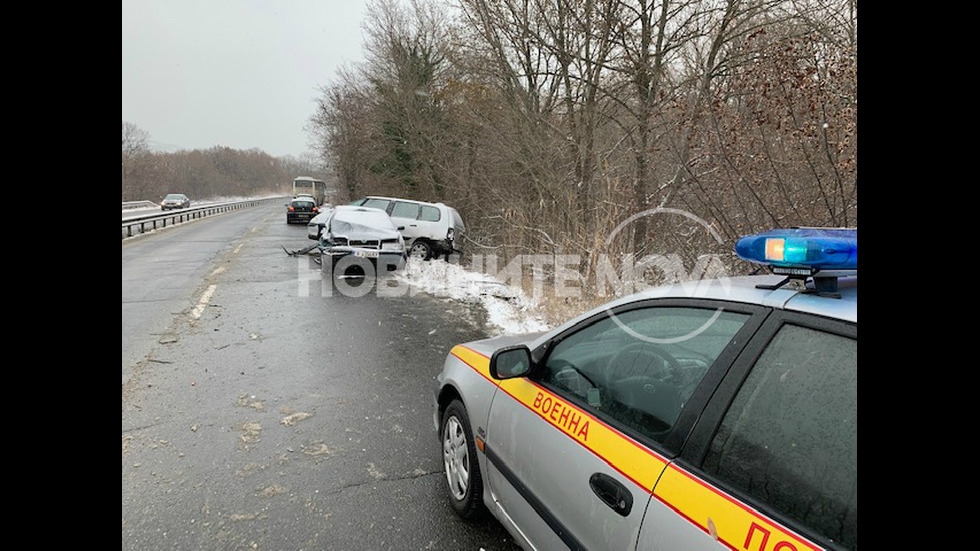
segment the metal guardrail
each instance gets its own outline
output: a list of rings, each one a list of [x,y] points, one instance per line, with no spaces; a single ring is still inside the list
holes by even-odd
[[[122,210],[130,209],[148,207],[159,207],[159,204],[151,201],[145,200],[140,201],[132,201],[122,202]]]
[[[172,210],[162,214],[150,214],[126,218],[122,222],[122,239],[128,238],[154,230],[171,226],[184,222],[234,210],[252,207],[275,200],[280,201],[290,196],[273,196],[264,198],[213,204],[200,207]]]

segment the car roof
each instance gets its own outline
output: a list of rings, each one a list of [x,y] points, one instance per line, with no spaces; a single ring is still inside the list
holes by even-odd
[[[758,286],[773,286],[783,281],[786,276],[776,275],[757,275],[681,283],[642,292],[620,299],[629,302],[641,299],[648,294],[658,297],[688,297],[756,304],[780,309],[803,312],[855,323],[857,322],[857,276],[839,278],[839,298],[819,295],[814,292],[811,284],[805,290],[793,284],[774,289],[762,288]]]
[[[689,298],[733,302],[758,305],[789,311],[793,311],[830,318],[857,324],[857,276],[839,278],[839,298],[818,295],[812,292],[812,285],[808,285],[807,292],[793,284],[783,286],[777,289],[760,289],[758,285],[772,286],[781,282],[785,276],[771,275],[757,275],[693,281],[655,287],[616,299],[582,314],[561,325],[561,331],[587,318],[606,310],[647,299],[666,298]]]
[[[838,290],[840,298],[821,296],[812,292],[798,292],[786,302],[784,309],[808,313],[842,320],[850,322],[857,323],[857,277],[839,278]]]
[[[436,203],[424,201],[384,196],[372,195],[368,195],[363,198],[368,199],[378,199],[394,201],[400,201],[432,206],[441,207],[448,207],[442,203]]]

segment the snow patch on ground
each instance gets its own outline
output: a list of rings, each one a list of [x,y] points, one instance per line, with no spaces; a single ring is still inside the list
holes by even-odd
[[[538,304],[525,295],[521,289],[509,286],[497,279],[484,273],[467,270],[458,265],[440,260],[422,261],[410,258],[403,269],[395,272],[395,277],[413,288],[435,296],[480,305],[487,313],[489,322],[499,330],[499,334],[519,334],[542,331],[550,329],[537,312]]]

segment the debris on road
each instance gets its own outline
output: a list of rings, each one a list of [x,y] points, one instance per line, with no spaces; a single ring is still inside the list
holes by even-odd
[[[297,412],[282,419],[281,423],[288,426],[293,426],[297,423],[295,422],[306,419],[312,416],[312,414],[305,412]]]
[[[285,247],[281,245],[284,251],[290,256],[298,256],[303,254],[307,254],[311,251],[315,249],[319,246],[319,243],[314,243],[314,244],[304,248],[293,251],[288,251]]]
[[[315,446],[311,446],[308,450],[304,448],[303,453],[311,457],[328,456],[333,454],[333,450],[329,449],[324,443],[319,443]]]
[[[262,428],[260,423],[254,422],[248,422],[241,425],[240,429],[242,432],[240,439],[241,443],[247,447],[247,444],[259,442]]]

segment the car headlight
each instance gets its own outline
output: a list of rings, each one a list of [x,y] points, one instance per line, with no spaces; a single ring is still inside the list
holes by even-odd
[[[382,241],[381,246],[381,250],[392,251],[402,251],[402,245],[396,240],[388,240],[386,241]]]

